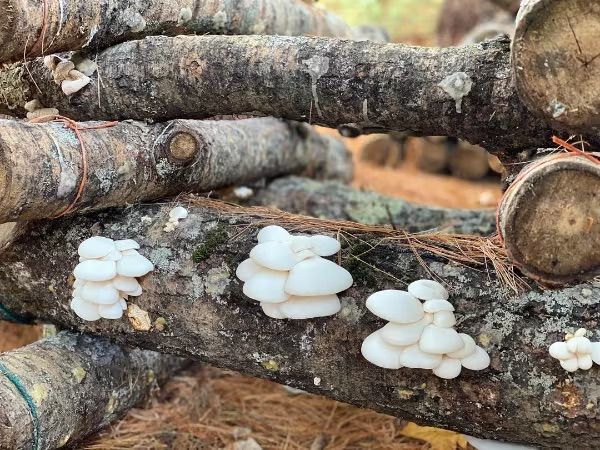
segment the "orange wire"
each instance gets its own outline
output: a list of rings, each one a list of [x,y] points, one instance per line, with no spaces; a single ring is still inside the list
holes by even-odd
[[[36,41],[30,50],[28,54],[34,54],[39,45],[42,54],[44,50],[44,42],[48,24],[48,17],[49,9],[48,0],[42,0],[43,15],[42,18],[42,25],[40,33]]]
[[[75,197],[71,204],[59,213],[51,218],[54,219],[61,217],[73,211],[77,203],[81,197],[87,183],[88,175],[88,171],[87,150],[84,144],[81,134],[81,130],[100,129],[112,127],[118,124],[118,121],[106,122],[98,125],[81,127],[78,126],[77,122],[67,117],[59,115],[47,115],[31,120],[30,123],[36,123],[47,122],[50,117],[53,122],[61,122],[74,132],[80,144],[80,149],[82,160],[82,174],[80,183]]]

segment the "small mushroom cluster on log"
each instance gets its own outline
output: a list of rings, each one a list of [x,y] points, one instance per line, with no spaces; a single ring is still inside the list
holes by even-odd
[[[598,36],[600,5],[580,0],[528,0],[520,10],[512,49],[508,37],[442,49],[406,46],[366,40],[339,19],[299,0],[200,1],[188,0],[108,2],[29,2],[2,0],[0,6],[7,17],[0,29],[0,138],[0,303],[2,316],[51,322],[66,328],[111,339],[66,333],[0,357],[0,447],[54,448],[75,442],[116,418],[149,392],[149,387],[186,363],[152,350],[206,361],[391,414],[485,437],[552,447],[599,447],[600,432],[593,418],[599,384],[584,371],[566,376],[547,349],[572,326],[597,327],[600,262],[599,156],[556,139],[565,151],[548,151],[554,131],[584,134],[582,141],[598,144]],[[508,188],[499,211],[455,211],[419,206],[353,190],[339,183],[352,179],[352,161],[342,142],[320,135],[302,121],[338,128],[343,135],[393,131],[462,138],[497,155],[509,167]],[[373,293],[427,277],[443,280],[461,314],[459,325],[477,344],[481,372],[461,374],[460,383],[402,369],[391,375],[360,358],[361,341],[384,323],[367,314],[364,300]],[[335,292],[306,293],[310,283],[284,295],[329,296],[326,314],[305,314],[281,308],[262,309],[247,298],[234,270],[249,255],[261,264],[254,272],[281,271],[251,248],[260,228],[278,224],[303,235],[291,253],[315,252],[297,265],[337,252]],[[80,243],[100,234],[116,242],[134,239],[156,270],[117,292],[138,296],[135,305],[112,302],[128,315],[114,320],[82,321],[83,304],[70,305],[92,279],[81,267],[75,274],[86,286],[72,278]],[[259,191],[248,203],[267,204],[322,217],[298,216],[262,206],[243,207],[208,199],[214,190],[243,184]],[[209,194],[177,198],[190,213],[181,223],[169,219],[173,204],[145,204],[191,192]],[[117,252],[82,252],[83,263],[119,258],[134,248],[122,248]],[[330,277],[323,264],[310,268],[311,279]],[[450,235],[439,229],[485,235],[498,228],[498,237]],[[448,379],[457,372],[452,361],[437,372]],[[289,178],[271,181],[284,175],[306,175],[322,181]],[[320,253],[315,242],[337,245]],[[446,326],[453,317],[438,314]],[[537,283],[558,288],[544,291]]]

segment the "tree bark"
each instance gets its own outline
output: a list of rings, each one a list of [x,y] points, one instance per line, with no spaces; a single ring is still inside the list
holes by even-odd
[[[530,277],[547,284],[558,285],[592,278],[600,274],[600,212],[598,194],[600,190],[600,161],[593,161],[581,156],[569,156],[559,153],[535,161],[524,169],[507,192],[499,209],[499,227],[508,254],[513,262]]]
[[[172,196],[191,191],[206,192],[228,185],[286,174],[304,172],[313,176],[349,180],[352,176],[352,158],[342,143],[334,138],[322,136],[305,124],[289,123],[274,118],[258,118],[242,120],[202,121],[180,120],[154,125],[132,122],[121,122],[112,127],[95,129],[91,127],[103,124],[82,122],[80,134],[86,150],[87,174],[84,178],[81,145],[75,132],[63,123],[34,124],[18,121],[0,121],[0,222],[47,218],[57,216],[76,201],[76,210],[97,209]],[[76,199],[82,183],[85,183],[82,195]]]
[[[71,445],[96,432],[122,416],[131,408],[149,396],[157,386],[186,364],[183,359],[149,351],[119,347],[106,339],[61,331],[58,335],[0,355],[0,449],[53,449],[67,445]]]
[[[505,10],[511,13],[512,14],[516,14],[519,9],[521,1],[519,0],[488,0],[492,3]]]
[[[95,52],[116,44],[150,35],[211,34],[236,34],[243,35],[260,34],[297,36],[314,35],[348,38],[354,37],[355,32],[339,17],[298,0],[122,0],[115,2],[108,0],[100,0],[93,2],[41,2],[33,0],[0,0],[0,8],[6,15],[0,28],[0,41],[4,43],[0,49],[0,62],[13,62],[28,57],[82,49]],[[44,4],[48,8],[44,20]]]
[[[415,236],[401,246],[403,233],[389,229],[361,233],[355,224],[326,222],[306,217],[274,219],[275,215],[253,210],[219,207],[207,200],[189,208],[190,214],[173,233],[162,233],[171,205],[147,205],[36,224],[33,231],[0,254],[0,295],[5,306],[23,315],[32,314],[65,327],[110,337],[118,342],[188,356],[251,375],[266,378],[323,395],[418,422],[436,425],[482,437],[566,448],[597,448],[600,444],[600,423],[595,419],[600,383],[595,369],[567,374],[546,350],[551,343],[561,339],[566,328],[584,327],[597,331],[597,311],[600,304],[600,284],[590,283],[555,291],[530,290],[516,295],[498,280],[490,265],[471,266],[418,250],[421,242],[434,242],[435,236]],[[425,371],[402,369],[394,372],[370,365],[360,355],[361,340],[385,323],[368,312],[364,305],[367,296],[380,289],[401,289],[417,278],[439,276],[450,290],[459,321],[459,331],[471,334],[491,355],[491,368],[481,372],[464,372],[457,380],[442,380]],[[344,247],[340,256],[342,264],[352,272],[356,284],[341,295],[342,311],[334,317],[302,321],[273,320],[265,316],[257,303],[244,297],[234,271],[255,244],[257,229],[274,221],[297,231],[339,230]],[[149,257],[157,268],[141,281],[144,293],[134,301],[153,319],[164,318],[165,330],[136,331],[126,319],[83,322],[70,311],[71,285],[67,282],[77,262],[76,247],[94,232],[113,238],[135,238],[141,245],[141,253]],[[454,248],[459,256],[465,248]],[[600,338],[594,331],[592,340]]]
[[[427,135],[460,136],[491,151],[500,153],[527,147],[545,147],[551,136],[551,131],[543,122],[532,117],[517,96],[511,77],[509,59],[509,41],[504,39],[449,49],[420,48],[397,44],[381,44],[319,38],[264,36],[180,36],[172,38],[158,36],[121,44],[99,54],[98,61],[102,81],[99,93],[96,80],[68,98],[54,82],[49,71],[39,59],[27,65],[39,90],[21,64],[0,71],[0,109],[18,108],[35,96],[45,106],[58,108],[62,114],[78,120],[205,118],[216,115],[258,113],[335,127],[351,124],[364,132],[383,132],[387,130],[406,130]]]
[[[554,1],[550,0],[529,0],[524,2],[517,19],[517,26],[513,44],[513,54],[512,59],[517,89],[522,99],[532,112],[559,129],[598,135],[600,128],[600,82],[597,75],[600,70],[600,44],[598,40],[600,33],[600,5],[597,1],[577,0]]]
[[[365,224],[382,225],[392,225],[397,228],[411,232],[436,231],[463,234],[490,235],[495,231],[495,209],[470,210],[448,209],[410,203],[398,198],[389,197],[368,191],[360,191],[338,182],[332,181],[319,182],[304,178],[292,176],[278,179],[270,183],[268,187],[259,191],[250,203],[256,205],[263,205],[280,209],[288,212],[330,219],[349,220]]]

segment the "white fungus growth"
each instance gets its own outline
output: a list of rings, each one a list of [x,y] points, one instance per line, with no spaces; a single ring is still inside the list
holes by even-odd
[[[565,341],[557,342],[553,343],[549,348],[549,352],[552,357],[559,360],[562,368],[568,372],[574,372],[579,369],[584,370],[589,370],[595,363],[600,365],[600,342],[592,342],[584,336],[588,331],[582,327],[573,334],[567,333],[565,336]]]
[[[137,252],[140,247],[138,243],[130,239],[114,241],[105,237],[95,236],[82,242],[78,249],[80,263],[74,269],[75,281],[71,309],[81,318],[88,321],[94,321],[101,318],[112,319],[120,319],[127,308],[127,300],[129,296],[138,296],[142,294],[142,289],[136,278],[145,275],[154,269],[153,264]]]
[[[254,195],[254,190],[248,187],[244,186],[240,186],[233,189],[233,193],[235,197],[242,200],[246,200],[250,198]]]
[[[67,95],[70,95],[77,92],[90,83],[91,79],[79,70],[75,68],[75,64],[70,60],[61,58],[56,55],[49,55],[44,58],[44,63],[46,67],[52,71],[53,78],[55,83],[61,86],[62,91]],[[89,64],[85,64],[81,66],[84,71],[89,72],[93,66]]]
[[[438,84],[449,96],[455,100],[456,108],[456,113],[462,113],[462,104],[463,98],[470,93],[473,83],[472,79],[464,72],[456,72],[447,77]]]
[[[181,206],[174,207],[169,213],[169,219],[168,221],[163,229],[166,232],[171,232],[175,230],[179,225],[179,221],[185,219],[188,215],[188,210]]]
[[[319,116],[322,117],[323,115],[320,106],[317,91],[317,83],[319,78],[327,73],[329,69],[329,58],[317,55],[315,55],[310,58],[302,61],[311,77],[311,89],[316,110]]]
[[[399,369],[403,367],[432,370],[435,375],[441,378],[450,379],[458,377],[463,367],[472,370],[483,370],[489,366],[490,358],[484,349],[477,346],[473,338],[466,334],[456,332],[453,327],[457,323],[453,313],[454,308],[448,300],[448,292],[441,284],[430,280],[418,280],[409,285],[408,292],[397,290],[386,290],[374,293],[367,299],[366,306],[374,314],[390,322],[367,337],[362,343],[361,352],[368,361],[382,368]]]
[[[341,248],[337,240],[327,236],[292,235],[280,226],[267,226],[258,232],[258,243],[250,253],[250,258],[242,262],[236,270],[237,277],[244,282],[243,291],[245,295],[260,302],[263,311],[267,316],[277,319],[306,319],[334,315],[342,308],[337,293],[349,288],[353,282],[352,276],[344,269],[333,262],[322,257],[336,254]]]

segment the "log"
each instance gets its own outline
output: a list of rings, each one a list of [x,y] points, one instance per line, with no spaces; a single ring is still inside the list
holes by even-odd
[[[395,168],[399,167],[402,163],[405,157],[406,143],[406,139],[401,140],[397,140],[388,135],[377,135],[367,141],[362,147],[360,156],[361,160],[377,165]]]
[[[57,108],[64,115],[76,120],[86,120],[204,118],[221,114],[262,114],[334,127],[352,124],[362,132],[409,131],[426,135],[460,136],[491,151],[510,154],[512,149],[547,146],[552,133],[543,122],[532,117],[516,95],[510,72],[508,39],[504,38],[479,44],[447,49],[420,48],[398,44],[382,44],[322,38],[267,36],[180,36],[173,38],[157,36],[118,45],[98,54],[98,61],[102,81],[98,98],[97,74],[88,86],[68,98],[55,83],[50,72],[38,58],[27,66],[38,86],[38,90],[22,65],[15,65],[0,72],[0,112],[20,107],[34,96],[45,106]]]
[[[187,364],[183,359],[154,352],[120,347],[112,343],[108,339],[61,331],[58,335],[0,355],[0,449],[29,449],[44,450],[73,445],[123,416],[131,408],[148,397],[167,378]]]
[[[115,44],[152,35],[209,34],[232,34],[243,35],[260,34],[297,36],[314,35],[348,38],[355,37],[355,31],[337,16],[298,0],[131,0],[116,2],[108,0],[100,0],[93,2],[68,2],[1,0],[0,8],[6,15],[0,28],[0,62],[13,62],[24,58],[83,49],[94,53]]]
[[[517,89],[522,99],[532,112],[559,129],[598,135],[600,128],[600,82],[597,74],[600,70],[600,44],[598,40],[600,33],[600,5],[597,1],[577,0],[554,1],[550,0],[531,0],[524,2],[517,19],[517,25],[514,39],[512,61]]]
[[[19,121],[0,121],[0,188],[0,222],[49,218],[59,215],[75,202],[75,209],[83,211],[167,197],[190,191],[205,192],[228,185],[286,174],[306,172],[316,177],[330,177],[347,180],[352,178],[351,155],[339,140],[321,135],[304,124],[292,124],[271,118],[211,121],[177,120],[167,123],[151,125],[133,122],[122,122],[106,128],[88,128],[103,124],[82,122],[80,134],[86,150],[87,173],[84,177],[81,144],[74,130],[61,123],[36,124]],[[82,184],[85,179],[83,192],[77,197]]]
[[[490,209],[468,210],[441,208],[411,203],[398,198],[389,197],[370,191],[360,191],[336,181],[325,181],[321,182],[299,177],[291,176],[275,180],[262,190],[249,202],[253,205],[263,205],[280,209],[287,212],[331,219],[348,220],[365,224],[380,225],[390,225],[411,232],[436,231],[463,234],[489,235],[495,231],[495,211]]]
[[[35,229],[0,255],[0,296],[5,306],[23,315],[28,313],[63,326],[109,337],[119,342],[190,357],[403,418],[460,431],[473,436],[564,448],[599,448],[600,430],[595,404],[600,387],[598,368],[567,374],[547,352],[548,345],[562,339],[565,328],[585,327],[597,331],[600,284],[590,283],[546,292],[532,287],[518,295],[500,281],[489,260],[483,265],[481,249],[496,256],[499,271],[504,260],[491,241],[464,237],[457,247],[451,243],[458,238],[445,235],[412,235],[407,242],[405,233],[385,228],[299,217],[196,199],[189,215],[172,234],[160,232],[172,205],[140,205],[118,210],[37,223]],[[385,324],[365,309],[365,298],[379,289],[401,289],[417,278],[437,276],[448,286],[462,332],[470,334],[491,354],[491,368],[480,372],[464,371],[457,380],[442,380],[425,371],[405,369],[390,371],[369,364],[359,355],[362,339]],[[330,230],[329,235],[339,235],[344,247],[340,256],[341,263],[352,272],[356,284],[341,295],[342,311],[333,317],[302,321],[269,320],[256,302],[244,297],[234,271],[255,244],[257,229],[274,221],[298,232]],[[141,245],[141,252],[153,261],[157,268],[141,281],[144,293],[134,301],[154,319],[164,318],[164,330],[136,331],[126,319],[83,322],[69,310],[71,287],[67,281],[77,262],[76,246],[95,231],[112,238],[135,238]],[[453,263],[439,251],[448,245]],[[591,340],[600,340],[600,333],[592,331]]]
[[[461,178],[471,180],[478,180],[484,178],[487,174],[489,170],[488,154],[483,148],[468,143],[464,141],[459,141],[458,146],[449,154],[448,165],[452,175]]]
[[[499,227],[509,257],[528,276],[549,285],[563,284],[592,278],[600,274],[600,212],[598,196],[600,189],[600,161],[593,161],[581,156],[567,156],[563,153],[538,160],[524,168],[504,197],[499,210]]]
[[[506,11],[510,12],[511,14],[515,14],[518,12],[521,2],[521,0],[489,0],[490,2],[503,9]]]
[[[458,144],[457,139],[449,138],[442,136],[431,136],[426,138],[425,139],[423,145],[418,148],[416,161],[418,169],[428,173],[442,173],[446,171],[450,152],[454,150]]]

